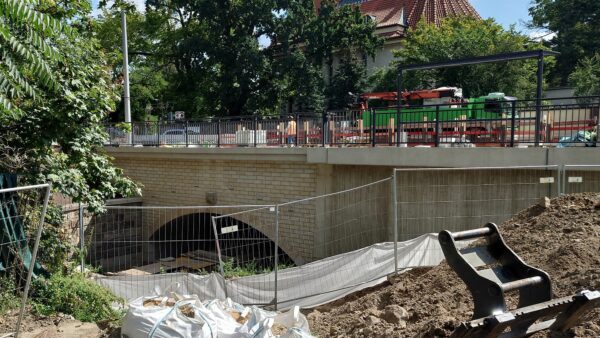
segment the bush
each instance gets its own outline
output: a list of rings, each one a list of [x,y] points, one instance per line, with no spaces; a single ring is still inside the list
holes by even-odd
[[[223,262],[223,272],[226,279],[242,277],[251,276],[261,274],[269,273],[273,271],[273,267],[259,267],[255,262],[251,262],[243,265],[239,265],[234,262],[236,261],[232,258]],[[292,265],[282,264],[278,264],[278,270],[282,270],[287,268],[292,267]]]
[[[58,312],[72,315],[76,319],[85,322],[92,322],[113,321],[121,319],[121,313],[110,306],[115,302],[122,302],[122,300],[112,294],[107,290],[91,281],[85,278],[83,274],[76,273],[68,276],[60,274],[56,274],[48,279],[40,279],[35,282],[32,302],[34,310],[40,314],[45,315],[50,315]]]
[[[15,309],[19,307],[21,303],[21,297],[14,291],[17,289],[14,281],[14,277],[9,275],[2,275],[0,278],[0,316],[4,315],[8,311]]]

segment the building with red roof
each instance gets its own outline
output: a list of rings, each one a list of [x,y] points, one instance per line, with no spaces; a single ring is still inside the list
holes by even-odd
[[[339,0],[339,5],[353,5],[360,6],[361,12],[376,21],[377,25],[376,33],[385,38],[384,48],[376,55],[375,59],[369,59],[367,62],[367,67],[369,74],[373,73],[377,68],[385,67],[389,65],[393,59],[393,51],[401,48],[403,39],[408,29],[416,27],[417,23],[422,20],[439,25],[444,18],[455,16],[469,16],[480,18],[480,16],[468,0]],[[320,0],[315,0],[315,7],[320,8]]]

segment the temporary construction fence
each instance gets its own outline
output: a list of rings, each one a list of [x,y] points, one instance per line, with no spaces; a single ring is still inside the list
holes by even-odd
[[[163,288],[174,282],[184,283],[187,291],[208,298],[229,297],[239,303],[285,308],[292,305],[313,306],[328,302],[360,289],[379,283],[390,273],[412,267],[437,265],[444,258],[434,234],[443,229],[455,231],[477,228],[489,222],[502,223],[519,211],[547,197],[554,197],[576,188],[580,191],[600,192],[600,166],[542,166],[442,169],[423,168],[395,169],[392,177],[335,193],[273,205],[215,207],[158,207],[146,206],[110,207],[107,214],[92,217],[85,231],[89,249],[88,260],[104,274],[96,276],[97,281],[128,300],[146,294],[158,286]],[[574,183],[574,177],[581,177],[580,183]]]
[[[48,184],[18,187],[16,175],[0,174],[0,306],[8,309],[19,306],[16,302],[20,296],[20,313],[15,327],[14,338],[19,335],[20,327],[28,297],[32,276],[44,274],[42,267],[36,261],[38,250],[51,189]]]
[[[561,181],[563,185],[561,189],[562,193],[567,194],[589,192],[596,192],[600,191],[600,175],[597,174],[600,172],[600,165],[565,165],[562,169],[563,176]]]

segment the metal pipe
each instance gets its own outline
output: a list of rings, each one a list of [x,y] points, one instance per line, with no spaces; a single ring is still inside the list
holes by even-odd
[[[300,118],[299,114],[296,114],[295,123],[296,124],[295,129],[295,136],[294,145],[297,147],[299,143],[298,141],[299,137],[300,119]]]
[[[403,74],[403,69],[399,68],[398,72],[397,81],[397,105],[396,128],[396,146],[399,147],[400,145],[402,131],[401,130],[401,120],[402,100],[402,96]]]
[[[215,236],[215,242],[219,263],[219,267],[220,273],[224,281],[224,286],[225,296],[228,297],[227,287],[226,286],[224,272],[224,266],[222,258],[221,250],[219,241],[215,217],[211,217],[214,236]]]
[[[274,309],[277,310],[278,306],[278,262],[279,240],[279,204],[275,208],[275,240],[274,247],[275,245],[274,251],[275,255],[274,260],[274,300],[273,298],[274,305]]]
[[[80,202],[79,205],[79,219],[80,241],[80,255],[81,273],[84,273],[84,264],[85,266],[84,257],[84,239],[85,235],[84,226],[84,217],[83,206]]]
[[[484,227],[486,228],[482,228],[452,233],[452,238],[457,241],[460,240],[466,240],[481,237],[488,235],[492,233],[492,229],[488,227]]]
[[[506,292],[522,288],[528,286],[535,285],[540,283],[544,281],[543,280],[542,277],[538,276],[533,276],[535,277],[530,277],[502,284],[501,287],[504,292]]]
[[[536,103],[536,109],[535,142],[535,146],[538,147],[540,143],[541,121],[542,108],[543,84],[544,60],[544,55],[543,51],[539,51],[538,56],[537,84]]]
[[[121,11],[122,42],[123,64],[124,88],[124,94],[123,99],[124,105],[125,123],[131,123],[130,100],[129,72],[128,48],[127,33],[127,29],[126,16],[125,11]],[[132,144],[132,136],[131,131],[128,131],[127,138],[128,144]]]
[[[374,147],[376,146],[376,112],[374,108],[371,108],[371,146]]]
[[[438,106],[440,105],[436,106],[436,112],[435,131],[435,146],[436,148],[439,147],[440,141],[440,106]]]
[[[513,147],[514,147],[515,143],[515,131],[516,125],[515,127],[516,121],[516,101],[514,101],[512,102],[511,117],[511,135],[510,146]]]
[[[253,119],[253,130],[254,148],[258,147],[257,146],[257,141],[258,123],[258,119],[259,118],[255,117]]]

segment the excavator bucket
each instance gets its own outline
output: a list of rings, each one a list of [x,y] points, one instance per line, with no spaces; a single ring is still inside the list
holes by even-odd
[[[489,223],[483,228],[459,232],[441,231],[438,236],[443,252],[448,263],[465,283],[472,295],[474,304],[474,313],[472,321],[463,323],[453,332],[452,337],[483,337],[487,338],[497,337],[508,338],[525,337],[542,330],[550,330],[563,332],[576,325],[585,314],[596,307],[600,307],[600,291],[584,291],[574,296],[552,299],[552,287],[549,275],[543,271],[528,265],[507,246],[495,224]],[[517,309],[509,310],[507,304],[507,293],[519,292],[519,300]],[[474,244],[462,249],[458,249],[456,241],[475,240]]]

